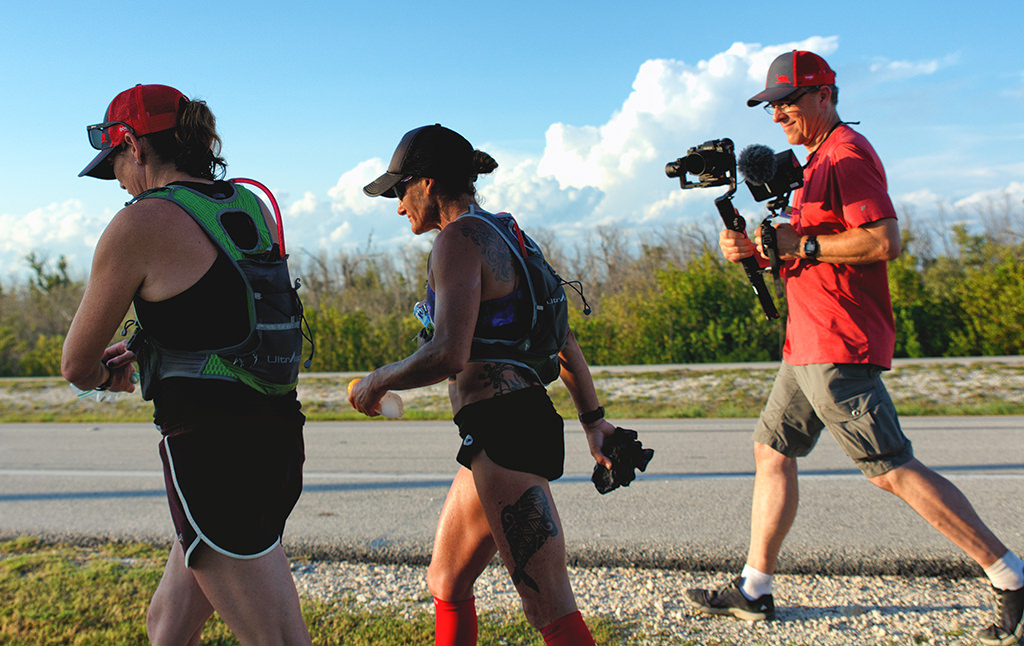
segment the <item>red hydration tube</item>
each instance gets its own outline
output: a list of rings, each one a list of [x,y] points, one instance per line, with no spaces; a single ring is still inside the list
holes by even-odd
[[[280,252],[282,259],[286,256],[285,244],[283,230],[283,220],[279,206],[274,196],[268,188],[258,181],[246,178],[235,178],[228,181],[235,183],[249,184],[258,188],[269,198],[276,219]]]
[[[503,212],[498,215],[508,215],[514,228],[514,231],[520,248],[522,256],[524,259],[528,256],[523,235],[516,220],[508,213]]]

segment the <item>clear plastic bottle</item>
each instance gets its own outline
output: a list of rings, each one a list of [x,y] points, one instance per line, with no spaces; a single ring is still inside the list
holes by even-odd
[[[119,393],[107,390],[98,390],[94,389],[86,390],[82,390],[78,388],[73,384],[69,384],[71,388],[75,393],[78,400],[91,399],[97,402],[106,402],[114,400],[119,394]]]
[[[402,417],[404,413],[404,406],[401,398],[396,392],[387,391],[381,399],[375,411],[387,418],[398,419]],[[357,378],[350,381],[348,385],[348,392],[351,393],[354,385],[361,379]]]
[[[121,391],[99,390],[95,389],[85,390],[80,389],[73,384],[68,384],[76,395],[78,400],[91,399],[100,403],[113,401],[126,393]],[[137,384],[139,381],[139,372],[133,371],[130,378],[132,384]]]

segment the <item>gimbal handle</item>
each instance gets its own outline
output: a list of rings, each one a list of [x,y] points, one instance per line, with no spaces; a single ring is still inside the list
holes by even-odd
[[[743,259],[741,263],[764,312],[767,320],[773,320],[780,317],[766,284],[760,267],[755,258],[751,256]],[[746,223],[744,219],[730,202],[736,187],[732,187],[728,192],[715,200],[715,204],[726,227],[731,230],[746,234]]]

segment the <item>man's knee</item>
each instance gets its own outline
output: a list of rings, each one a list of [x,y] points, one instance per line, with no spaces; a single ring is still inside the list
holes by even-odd
[[[758,470],[763,470],[784,471],[796,469],[796,459],[787,456],[768,445],[758,442],[754,442],[754,455],[756,466]]]
[[[875,474],[868,471],[864,472],[868,481],[883,490],[901,497],[902,488],[908,476],[931,471],[914,458],[908,462],[897,465]]]

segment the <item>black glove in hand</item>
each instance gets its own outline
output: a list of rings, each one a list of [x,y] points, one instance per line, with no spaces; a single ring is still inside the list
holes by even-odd
[[[634,469],[645,471],[648,464],[653,457],[655,451],[651,449],[644,449],[642,445],[637,439],[637,431],[617,427],[612,435],[606,437],[601,451],[612,461],[613,466],[610,470],[600,464],[595,465],[594,471],[591,479],[599,493],[605,494],[620,486],[628,486],[636,477]]]

